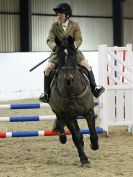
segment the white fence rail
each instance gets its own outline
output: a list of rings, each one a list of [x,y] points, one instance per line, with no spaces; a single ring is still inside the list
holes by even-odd
[[[108,47],[107,45],[103,45],[99,46],[99,80],[100,84],[104,86],[106,90],[104,94],[100,97],[100,111],[101,125],[104,131],[106,131],[108,135],[109,133],[109,126],[123,125],[127,125],[129,128],[129,132],[133,133],[133,58],[132,45],[127,43],[126,47]]]

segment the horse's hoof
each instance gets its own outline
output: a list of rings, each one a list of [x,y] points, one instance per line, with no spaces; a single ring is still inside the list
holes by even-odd
[[[99,147],[98,143],[95,142],[94,144],[94,142],[90,144],[90,146],[92,150],[96,150],[100,148]]]
[[[82,162],[80,167],[85,168],[91,168],[90,162],[88,161],[84,162]]]
[[[67,136],[64,134],[60,134],[59,136],[59,140],[61,144],[65,144],[67,141]]]

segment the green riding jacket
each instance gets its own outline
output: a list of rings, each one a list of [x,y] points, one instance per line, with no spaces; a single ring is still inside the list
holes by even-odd
[[[66,36],[70,35],[74,39],[74,43],[77,48],[79,48],[80,47],[82,43],[82,39],[80,27],[79,27],[78,23],[73,21],[69,20],[68,26],[67,27],[65,32],[63,28],[58,22],[53,23],[51,27],[48,35],[47,42],[48,45],[52,50],[53,51],[51,55],[55,54],[54,53],[54,50],[56,46],[55,39],[56,35],[57,36],[59,40],[60,40]],[[79,62],[84,59],[85,59],[83,54],[82,54],[80,50],[77,49],[77,61]],[[49,61],[54,62],[52,63],[56,63],[57,59],[56,60],[56,55],[55,57],[51,57]]]

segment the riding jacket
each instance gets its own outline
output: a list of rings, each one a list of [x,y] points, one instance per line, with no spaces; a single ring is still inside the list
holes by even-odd
[[[65,37],[69,35],[74,39],[74,43],[77,49],[77,57],[77,61],[80,62],[80,61],[85,59],[85,58],[81,51],[79,50],[78,49],[81,45],[82,44],[82,40],[81,31],[79,26],[78,23],[73,21],[69,20],[68,25],[68,27],[67,25],[65,32],[61,24],[58,23],[60,22],[57,22],[53,23],[51,27],[48,35],[47,42],[48,45],[52,50],[51,56],[52,55],[54,54],[55,46],[56,48],[55,37],[56,37],[60,40],[61,40]],[[55,57],[51,57],[49,61],[55,63],[56,63],[57,59],[56,60],[56,55]]]

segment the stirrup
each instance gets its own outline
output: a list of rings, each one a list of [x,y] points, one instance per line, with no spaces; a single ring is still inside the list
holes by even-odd
[[[94,91],[93,94],[97,99],[105,90],[106,89],[102,86],[97,86]]]
[[[49,96],[47,92],[44,93],[43,92],[39,98],[40,101],[43,102],[48,103],[49,101]]]

